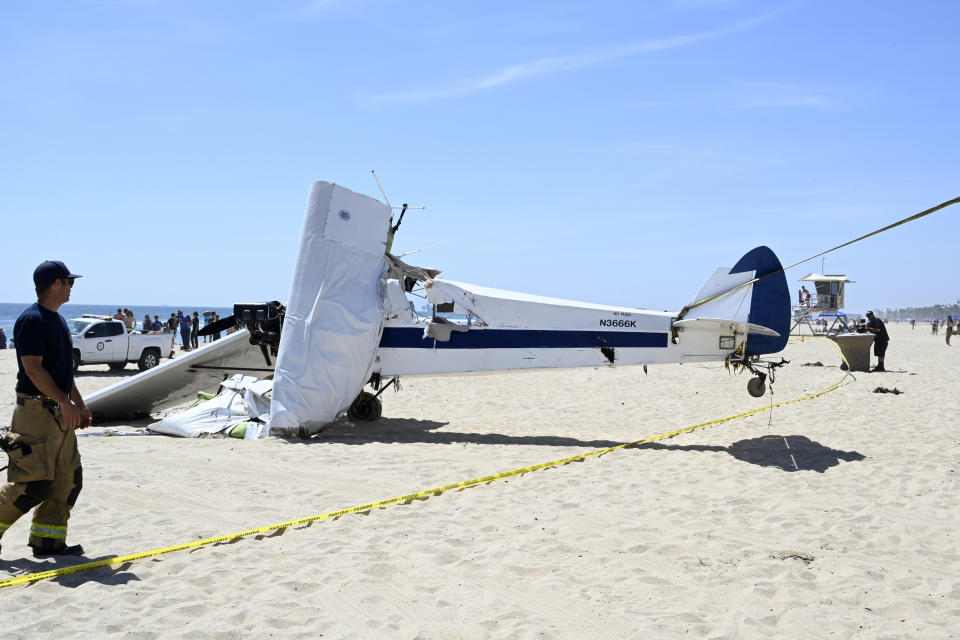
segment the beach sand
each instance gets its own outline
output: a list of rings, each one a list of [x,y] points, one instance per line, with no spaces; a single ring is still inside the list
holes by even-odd
[[[960,638],[960,438],[956,425],[960,345],[948,347],[925,326],[889,325],[888,373],[857,373],[834,392],[673,438],[425,499],[268,534],[0,590],[5,638],[117,636],[133,637],[534,638]],[[311,441],[84,436],[80,441],[86,484],[70,523],[70,543],[83,543],[89,560],[155,549],[340,509],[632,441],[770,404],[746,394],[747,375],[729,375],[720,364],[590,369],[403,379],[401,393],[384,393],[384,418],[374,423],[338,424]],[[777,373],[774,402],[822,390],[843,377],[836,349],[823,338],[790,343],[783,355],[792,363]],[[27,554],[28,516],[3,536],[0,576],[18,575],[86,561],[82,559],[38,560]],[[16,366],[13,351],[0,351],[0,424],[10,424]],[[121,378],[103,367],[84,367],[77,384],[86,395]],[[903,390],[901,395],[873,393],[878,386]]]

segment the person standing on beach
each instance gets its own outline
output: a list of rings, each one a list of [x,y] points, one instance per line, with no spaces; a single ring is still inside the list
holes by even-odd
[[[952,346],[950,345],[951,339],[951,335],[954,330],[954,324],[953,320],[952,315],[948,315],[945,326],[946,329],[945,334],[945,338],[947,346]]]
[[[176,330],[179,322],[175,313],[171,313],[170,317],[165,324],[164,331],[171,334],[171,345],[170,347],[172,351],[174,348],[176,336]]]
[[[868,320],[866,327],[866,331],[874,334],[874,353],[878,359],[878,365],[872,370],[875,372],[885,372],[884,363],[885,352],[889,341],[889,336],[883,321],[875,317],[872,311],[867,311],[866,316]]]
[[[199,316],[197,311],[194,311],[192,316],[191,339],[191,349],[197,349],[199,344],[198,337],[198,333],[200,328],[199,321]]]
[[[4,351],[7,347],[7,338],[5,333],[4,332],[3,328],[0,328],[0,349],[4,349]]]
[[[191,329],[192,323],[189,314],[183,314],[180,319],[180,333],[183,351],[191,351]]]
[[[4,446],[9,456],[8,481],[0,490],[0,537],[17,519],[36,506],[28,542],[35,557],[83,555],[82,545],[67,545],[67,522],[82,487],[82,469],[75,430],[92,424],[92,414],[85,404],[74,382],[72,342],[69,330],[58,309],[68,301],[77,275],[72,273],[61,261],[46,261],[36,268],[33,275],[38,301],[22,312],[15,323],[14,332],[18,369],[16,388],[16,403],[9,435],[4,437]]]

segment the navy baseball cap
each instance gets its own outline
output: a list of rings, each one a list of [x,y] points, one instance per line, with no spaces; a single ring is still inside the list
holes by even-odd
[[[78,278],[83,276],[72,273],[62,261],[56,261],[48,260],[37,266],[33,275],[33,279],[36,286],[44,286],[51,283],[60,278]]]

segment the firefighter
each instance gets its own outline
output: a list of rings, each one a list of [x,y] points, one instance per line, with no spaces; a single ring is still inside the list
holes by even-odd
[[[82,471],[75,430],[92,424],[92,414],[86,406],[73,380],[73,357],[70,333],[58,309],[69,300],[74,281],[79,275],[72,273],[61,261],[45,261],[36,268],[33,275],[38,302],[25,309],[15,323],[14,336],[18,367],[15,408],[10,431],[3,444],[9,455],[8,482],[0,490],[0,537],[22,515],[37,506],[30,530],[29,543],[35,557],[84,554],[82,545],[67,545],[67,522],[82,486]]]

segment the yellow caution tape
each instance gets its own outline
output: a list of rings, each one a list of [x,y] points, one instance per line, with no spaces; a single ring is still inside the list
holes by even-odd
[[[117,565],[178,551],[219,543],[229,542],[244,537],[311,523],[354,513],[363,512],[393,504],[409,502],[420,498],[439,495],[446,491],[465,488],[551,467],[562,465],[637,445],[674,437],[679,435],[748,416],[785,405],[812,399],[832,391],[842,384],[847,375],[835,383],[815,393],[758,408],[643,439],[560,459],[524,467],[396,497],[276,524],[143,552],[108,558],[102,560],[49,570],[0,580],[0,588],[35,582],[98,568]]]

